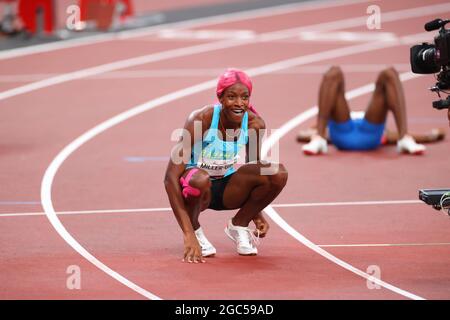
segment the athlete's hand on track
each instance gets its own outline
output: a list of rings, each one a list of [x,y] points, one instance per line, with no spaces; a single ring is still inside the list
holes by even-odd
[[[268,223],[262,215],[263,214],[259,214],[258,216],[253,219],[253,221],[255,225],[257,230],[259,230],[259,235],[260,238],[264,238],[266,235],[269,229],[269,225]],[[258,232],[256,231],[255,230],[255,235],[258,236]]]
[[[206,262],[202,255],[202,250],[194,233],[191,233],[193,234],[185,235],[184,240],[184,249],[185,247],[184,253],[183,262],[196,263],[202,263]]]

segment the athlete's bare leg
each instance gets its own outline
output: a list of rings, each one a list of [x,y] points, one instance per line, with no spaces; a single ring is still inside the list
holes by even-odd
[[[253,163],[247,164],[238,169],[236,173],[234,173],[225,189],[223,199],[225,207],[232,209],[240,208],[236,215],[232,219],[233,225],[247,227],[251,221],[257,217],[263,209],[271,203],[279,194],[287,183],[288,174],[286,169],[282,164],[278,164],[278,168],[268,169],[270,164]],[[272,170],[270,175],[261,175],[263,167],[267,170]]]
[[[199,220],[198,221],[200,212],[204,210],[208,207],[211,200],[211,194],[210,190],[211,182],[208,174],[205,170],[198,169],[198,171],[193,174],[189,182],[189,185],[200,190],[200,196],[197,197],[189,196],[184,200],[194,231],[200,227]],[[190,170],[186,170],[183,174],[183,177],[187,177],[186,176]]]
[[[378,75],[374,93],[365,114],[365,118],[368,122],[376,124],[385,123],[388,111],[391,111],[394,117],[397,129],[398,135],[397,149],[399,152],[413,154],[422,154],[427,148],[421,144],[417,144],[413,137],[408,134],[405,99],[403,90],[397,71],[393,68],[389,68],[384,70]]]
[[[443,128],[434,128],[429,131],[424,133],[410,133],[417,143],[425,143],[423,144],[431,143],[443,140],[445,138],[446,132]],[[297,141],[303,143],[309,143],[312,137],[317,134],[317,127],[312,127],[307,129],[299,131],[297,135]],[[398,142],[399,138],[398,132],[394,130],[385,129],[384,135],[385,139],[385,144],[395,144]],[[328,143],[331,143],[328,132],[327,130],[325,138],[328,140]]]
[[[423,144],[436,142],[444,139],[445,137],[446,131],[441,128],[435,128],[428,131],[430,132],[424,133],[412,133],[410,134],[414,139],[417,143],[425,143]],[[386,145],[387,144],[395,144],[397,143],[399,139],[399,135],[397,131],[385,130]]]
[[[399,137],[402,138],[407,132],[407,122],[405,100],[404,92],[397,72],[394,68],[389,68],[380,72],[377,78],[375,90],[365,114],[365,118],[371,123],[378,124],[385,123],[388,111],[392,112],[394,117]]]
[[[326,138],[326,132],[328,120],[332,119],[337,122],[344,122],[350,120],[350,110],[347,102],[345,98],[345,86],[343,73],[339,66],[333,66],[324,74],[319,91],[319,111],[317,119],[317,132],[321,137]]]

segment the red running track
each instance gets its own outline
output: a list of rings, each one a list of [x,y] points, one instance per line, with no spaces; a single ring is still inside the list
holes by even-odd
[[[336,63],[345,69],[347,91],[373,82],[378,71],[393,64],[402,72],[408,72],[410,42],[353,53],[348,51],[332,58],[317,54],[363,43],[359,42],[304,40],[287,29],[314,26],[307,30],[324,30],[323,23],[333,23],[328,32],[368,32],[364,20],[358,25],[348,25],[358,17],[366,17],[368,1],[356,1],[314,8],[292,9],[287,12],[211,25],[192,26],[191,30],[252,30],[257,36],[282,31],[279,38],[266,41],[246,41],[226,48],[158,60],[40,88],[1,100],[0,161],[2,184],[0,191],[0,299],[144,299],[149,292],[163,299],[407,299],[413,297],[429,299],[449,299],[450,295],[450,221],[448,216],[416,201],[418,188],[449,187],[450,175],[447,158],[449,140],[429,145],[426,154],[420,157],[398,155],[393,147],[384,147],[374,152],[362,153],[339,152],[333,146],[327,156],[306,158],[295,140],[296,131],[313,123],[312,118],[291,130],[280,141],[280,159],[289,170],[289,183],[272,207],[295,230],[337,258],[364,272],[379,268],[382,281],[398,290],[368,284],[366,279],[340,266],[300,243],[274,222],[267,238],[261,241],[258,257],[240,257],[222,231],[232,212],[206,211],[201,218],[202,225],[219,254],[200,266],[181,263],[182,237],[169,206],[162,182],[168,154],[173,143],[169,138],[173,130],[180,127],[189,113],[214,99],[214,89],[208,89],[165,103],[122,122],[87,140],[64,159],[51,181],[51,204],[43,193],[46,210],[50,203],[57,212],[78,211],[58,216],[62,224],[76,241],[101,262],[143,290],[138,293],[101,270],[75,251],[56,231],[43,212],[40,187],[50,187],[42,179],[60,151],[90,129],[124,111],[157,98],[214,78],[226,67],[253,68],[302,56],[315,56],[314,61],[255,76],[253,101],[271,129],[280,128],[288,121],[317,103],[317,91],[323,70]],[[224,39],[161,38],[155,34],[0,60],[0,93],[58,75],[143,55],[219,41]],[[383,15],[393,11],[395,19],[385,19],[379,32],[389,32],[398,37],[423,33],[423,24],[439,15],[423,8],[442,10],[443,1],[383,1],[378,2]],[[445,115],[431,108],[432,95],[425,90],[433,81],[431,75],[404,81],[410,131],[424,131],[434,127],[448,127]],[[81,290],[68,290],[66,269],[73,264],[81,269]],[[364,108],[371,96],[367,92],[350,101],[352,108]],[[431,35],[421,34],[416,41],[431,40]],[[400,204],[391,201],[409,200]],[[141,162],[131,161],[138,156]],[[444,13],[450,13],[448,4]]]

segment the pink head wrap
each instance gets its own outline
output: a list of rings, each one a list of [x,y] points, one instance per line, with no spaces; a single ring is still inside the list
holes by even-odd
[[[250,97],[252,92],[252,82],[249,76],[244,72],[237,69],[231,68],[228,69],[219,77],[217,85],[216,93],[219,100],[225,90],[229,87],[237,83],[241,83],[247,87]],[[255,109],[252,105],[249,105],[249,109],[253,112],[258,115]]]

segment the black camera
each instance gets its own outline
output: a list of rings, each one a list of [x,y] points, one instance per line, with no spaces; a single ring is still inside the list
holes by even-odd
[[[437,93],[440,99],[441,97],[440,92],[448,93],[444,90],[450,89],[450,30],[446,29],[445,26],[450,20],[435,19],[435,20],[426,23],[424,27],[426,31],[431,31],[439,29],[438,35],[435,36],[434,40],[434,44],[425,43],[411,47],[410,52],[410,60],[412,72],[419,74],[430,74],[437,73],[436,77],[437,81],[435,85],[430,90]],[[450,96],[447,96],[447,98],[438,100],[433,102],[433,107],[437,109],[445,109],[450,107]]]
[[[447,212],[450,216],[450,189],[420,189],[419,192],[419,199],[427,204],[432,206],[435,210],[447,209]]]
[[[450,31],[444,27],[450,20],[436,19],[427,23],[424,27],[426,31],[440,30],[434,39],[434,44],[425,43],[411,47],[410,52],[410,60],[412,72],[419,74],[436,74],[436,84],[430,90],[437,93],[440,99],[441,97],[440,92],[448,93],[446,90],[450,89]],[[419,199],[438,210],[447,209],[450,216],[450,189],[421,189],[419,192]],[[448,109],[450,105],[450,97],[448,94],[446,99],[441,99],[433,102],[433,108],[440,109]]]

